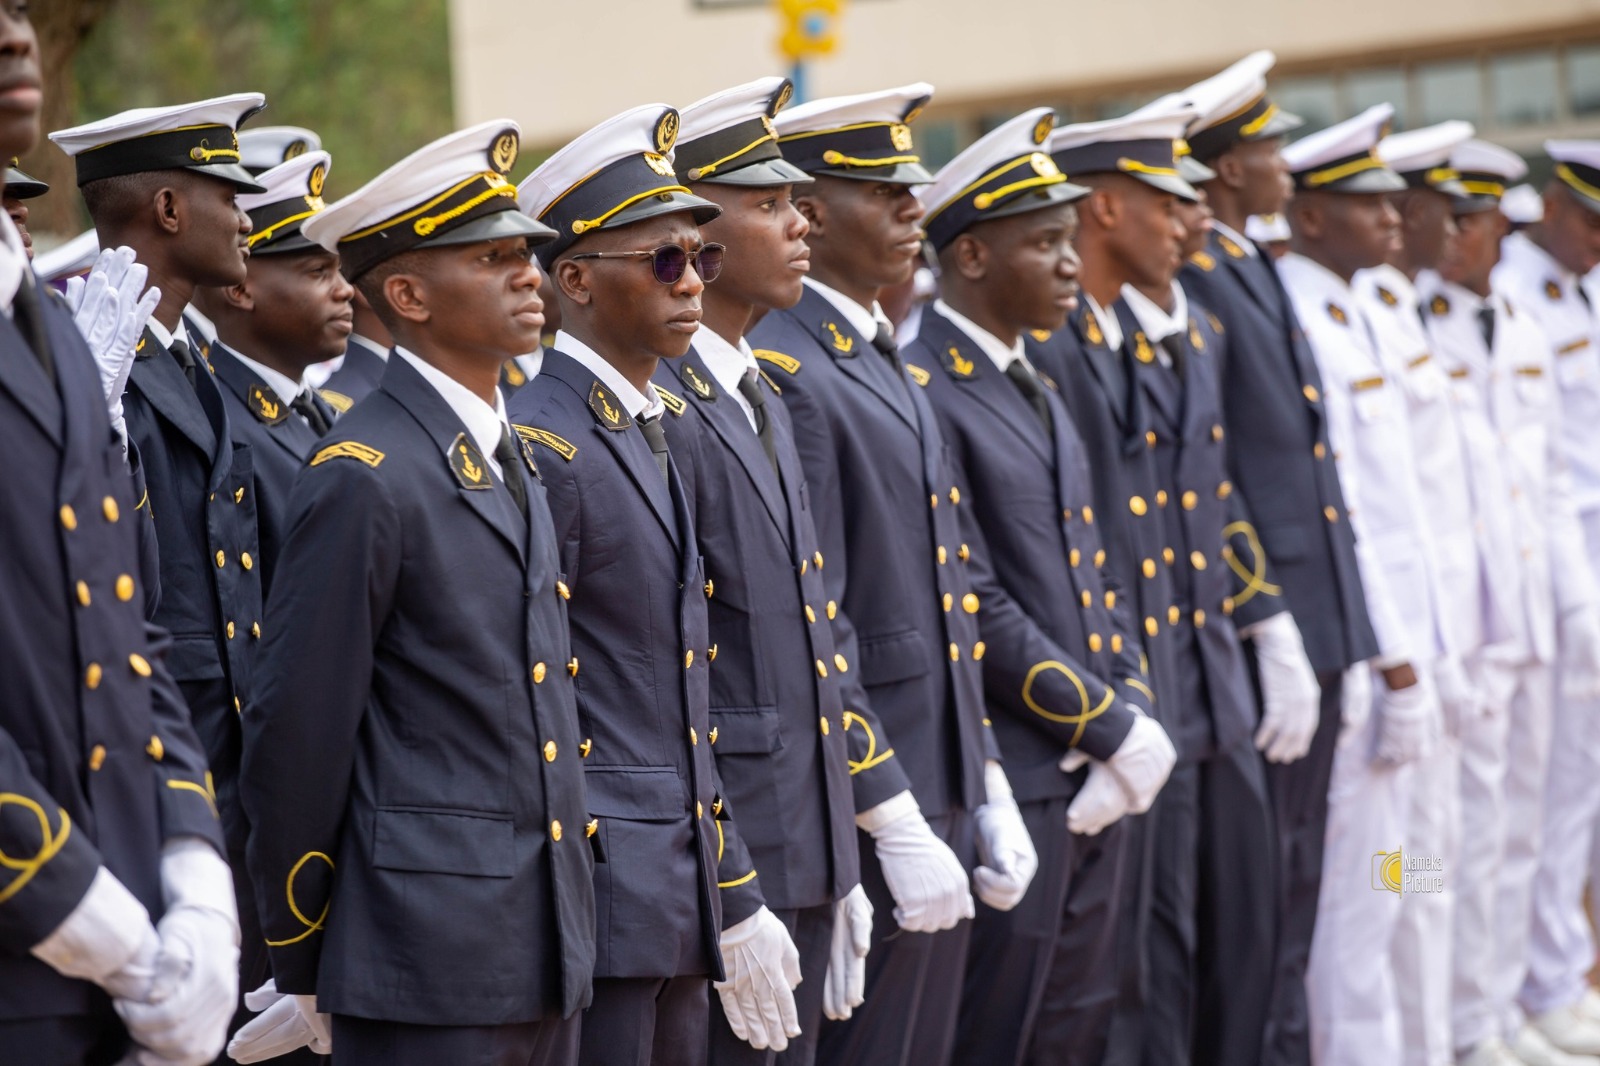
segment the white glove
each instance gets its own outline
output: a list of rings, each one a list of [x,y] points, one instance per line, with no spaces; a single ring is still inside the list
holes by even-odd
[[[227,1046],[227,1054],[239,1063],[255,1063],[279,1056],[302,1047],[309,1047],[315,1054],[331,1055],[332,1042],[328,1015],[316,1013],[315,996],[277,993],[275,980],[269,978],[260,988],[244,996],[247,1009],[258,1012],[258,1016],[239,1029]]]
[[[1300,632],[1290,613],[1280,612],[1250,627],[1249,637],[1254,642],[1262,692],[1262,719],[1254,742],[1269,762],[1286,763],[1296,761],[1309,751],[1319,721],[1320,687],[1305,652]]]
[[[1001,764],[995,760],[986,760],[985,775],[987,802],[975,811],[980,866],[972,872],[978,898],[993,909],[1007,911],[1015,907],[1024,897],[1038,866],[1037,854]]]
[[[1600,698],[1600,611],[1590,608],[1574,610],[1562,619],[1560,628],[1562,696],[1570,700],[1588,700]]]
[[[1376,751],[1377,759],[1393,764],[1402,764],[1426,757],[1432,750],[1440,731],[1440,710],[1437,698],[1426,677],[1419,674],[1417,683],[1406,688],[1390,689],[1378,678],[1374,683],[1377,689],[1379,718]]]
[[[103,866],[98,869],[82,899],[54,931],[31,949],[31,953],[65,976],[89,981],[103,988],[115,999],[144,999],[150,992],[160,941],[146,909],[112,873]]]
[[[799,954],[785,925],[764,905],[756,913],[721,932],[720,945],[727,980],[713,983],[720,997],[724,1013],[735,1036],[759,1050],[785,1051],[790,1037],[798,1037],[801,1031],[792,990],[802,981]]]
[[[1156,721],[1136,711],[1132,727],[1117,749],[1104,764],[1120,784],[1128,797],[1128,808],[1132,813],[1141,814],[1148,810],[1168,778],[1176,762],[1176,750],[1165,730]]]
[[[1340,695],[1341,725],[1341,737],[1357,733],[1366,725],[1371,713],[1374,696],[1374,670],[1369,660],[1351,665],[1343,674]]]
[[[1431,666],[1431,675],[1440,710],[1440,723],[1445,736],[1460,737],[1462,722],[1477,716],[1482,698],[1474,687],[1460,658],[1447,655],[1436,660]]]
[[[1085,782],[1067,809],[1066,824],[1069,831],[1075,835],[1094,836],[1125,816],[1129,811],[1128,795],[1116,777],[1104,763],[1095,762],[1091,766]]]
[[[932,933],[954,927],[960,920],[974,918],[975,910],[966,872],[950,848],[931,831],[912,794],[907,790],[856,816],[857,825],[874,837],[876,853],[888,888],[895,901],[894,917],[902,929],[912,932]]]
[[[873,907],[862,886],[857,885],[842,899],[837,902],[828,969],[825,976],[823,1006],[824,1012],[829,1019],[842,1021],[851,1018],[854,1008],[864,1002],[865,961],[871,945]]]
[[[161,860],[161,878],[167,910],[157,927],[160,943],[150,995],[145,1001],[119,1000],[114,1004],[140,1050],[140,1066],[201,1066],[212,1061],[221,1053],[238,996],[239,932],[230,871],[226,863],[209,844],[195,837],[168,843]]]
[[[135,356],[135,348],[150,316],[161,299],[161,290],[153,286],[146,290],[147,268],[136,262],[134,249],[123,247],[102,251],[87,277],[68,280],[67,301],[74,314],[74,322],[86,341],[98,368],[110,418],[121,439],[126,440],[122,398]]]

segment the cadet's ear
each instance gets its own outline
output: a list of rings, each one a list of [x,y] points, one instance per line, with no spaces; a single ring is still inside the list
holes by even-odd
[[[990,259],[990,250],[985,243],[968,232],[960,234],[942,259],[948,258],[956,272],[964,279],[975,282],[981,281],[986,275]]]
[[[578,306],[586,306],[593,302],[593,294],[589,282],[588,273],[579,261],[564,258],[553,265],[552,278],[557,291],[562,297]]]
[[[823,235],[826,210],[826,203],[813,195],[800,193],[793,198],[793,205],[809,224],[808,236],[813,238]]]
[[[1080,219],[1090,219],[1100,229],[1114,229],[1121,217],[1121,202],[1111,189],[1097,184],[1092,187],[1091,195],[1078,204]]]
[[[234,309],[245,311],[255,311],[255,304],[253,292],[247,278],[245,282],[235,285],[223,287],[214,290],[225,305]]]
[[[170,186],[163,186],[155,192],[150,205],[154,224],[159,231],[172,235],[178,234],[182,227],[186,207],[178,190]]]
[[[419,275],[398,273],[384,279],[382,293],[395,314],[406,321],[421,324],[431,320],[431,311],[428,307],[424,281]]]
[[[1314,242],[1323,239],[1327,232],[1327,217],[1322,205],[1316,202],[1314,197],[1296,196],[1289,202],[1286,211],[1291,220],[1291,229],[1296,239],[1303,239]]]
[[[1207,164],[1216,172],[1221,183],[1231,189],[1241,189],[1245,183],[1245,169],[1239,153],[1228,149]]]

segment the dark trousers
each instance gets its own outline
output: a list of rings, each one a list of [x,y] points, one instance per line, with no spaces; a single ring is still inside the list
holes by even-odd
[[[709,998],[711,1008],[709,1065],[714,1066],[809,1066],[815,1061],[823,1014],[823,992],[830,957],[835,905],[831,903],[812,908],[773,911],[789,930],[800,956],[803,981],[794,991],[801,1036],[791,1039],[782,1054],[767,1050],[757,1050],[733,1034],[723,1013],[720,997],[713,988]]]
[[[951,1061],[964,969],[973,923],[964,920],[951,929],[933,935],[901,931],[893,916],[894,903],[883,878],[869,834],[859,833],[863,886],[874,908],[872,948],[867,958],[865,1001],[847,1022],[824,1021],[816,1060],[828,1066],[940,1066]],[[976,856],[973,819],[967,811],[927,819],[933,832],[947,842],[970,871]]]
[[[1170,779],[1146,814],[1124,817],[1118,824],[1123,830],[1123,870],[1119,892],[1114,964],[1116,997],[1109,1021],[1102,1066],[1139,1066],[1147,1036],[1148,967],[1157,871],[1157,849],[1160,845],[1159,820],[1167,820],[1168,791],[1172,783]]]
[[[1196,976],[1187,1002],[1192,1006],[1193,1062],[1199,1066],[1256,1066],[1271,1001],[1277,931],[1274,919],[1278,905],[1275,823],[1267,786],[1265,763],[1251,740],[1200,764]],[[1147,1063],[1183,1061],[1146,1058]]]
[[[1305,979],[1317,911],[1333,758],[1340,728],[1342,674],[1319,675],[1322,691],[1319,725],[1308,755],[1288,765],[1268,764],[1266,774],[1275,815],[1278,852],[1279,921],[1272,997],[1260,1061],[1263,1066],[1307,1066],[1310,1062],[1310,1031]]]
[[[1102,1058],[1117,990],[1114,965],[1127,827],[1119,822],[1095,837],[1074,836],[1065,826],[1066,798],[1019,804],[1039,856],[1040,867],[1024,899],[1010,912],[998,912],[979,903],[965,975],[954,1063],[990,1066],[1092,1066]]]
[[[708,1050],[710,978],[701,975],[663,979],[641,978],[596,978],[593,982],[593,1002],[583,1014],[581,1046],[577,1061],[584,1066],[705,1066]]]
[[[120,1061],[130,1047],[128,1034],[113,1009],[109,998],[97,994],[90,1014],[0,1021],[0,1062],[21,1064],[49,1064],[53,1066],[110,1066]]]
[[[571,1066],[578,1061],[579,1014],[569,1019],[491,1026],[432,1026],[365,1019],[342,1015],[332,1015],[333,1066],[500,1066]],[[328,1058],[318,1056],[315,1061],[328,1064]]]

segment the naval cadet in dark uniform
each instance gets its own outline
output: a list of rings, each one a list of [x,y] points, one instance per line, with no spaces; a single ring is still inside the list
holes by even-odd
[[[254,458],[263,591],[270,595],[274,567],[286,530],[284,526],[291,486],[319,438],[329,431],[338,412],[304,381],[307,366],[342,354],[351,330],[353,288],[340,272],[338,256],[305,238],[301,225],[323,207],[322,192],[331,161],[326,152],[306,152],[256,177],[268,192],[239,198],[252,222],[247,280],[240,286],[199,290],[197,301],[218,332],[208,358],[220,383],[235,438],[248,444]]]
[[[828,1063],[942,1063],[951,1055],[974,904],[963,869],[977,866],[978,888],[998,905],[1013,906],[1026,889],[1038,862],[1010,790],[982,704],[981,660],[986,650],[971,611],[951,608],[971,595],[971,547],[961,538],[961,501],[934,414],[902,363],[875,297],[878,288],[907,280],[919,256],[921,208],[910,189],[931,179],[915,152],[910,125],[934,90],[920,83],[898,89],[818,101],[780,112],[775,120],[785,158],[817,178],[795,200],[811,225],[812,270],[797,306],[767,314],[749,336],[757,355],[780,381],[814,508],[829,602],[839,605],[836,626],[847,720],[866,740],[857,761],[868,766],[894,753],[909,789],[885,777],[857,786],[863,882],[875,913],[863,1004],[848,1022],[825,1025],[819,1059]]]
[[[237,1037],[231,1052],[242,1057],[281,1023],[299,1023],[305,1040],[336,1045],[339,1062],[404,1064],[495,1061],[571,1064],[594,961],[593,863],[581,769],[587,745],[578,729],[561,564],[535,456],[510,431],[496,385],[500,362],[537,338],[542,319],[529,243],[552,235],[516,211],[515,188],[505,177],[518,155],[519,130],[502,119],[458,132],[429,145],[303,223],[304,237],[340,255],[346,273],[383,315],[397,342],[380,387],[319,443],[293,488],[285,543],[261,662],[261,702],[246,707],[242,792],[250,821],[249,859],[279,999]]]
[[[660,360],[682,358],[699,326],[701,291],[720,272],[722,247],[702,241],[696,228],[721,210],[683,187],[669,159],[680,125],[676,109],[648,104],[613,117],[562,148],[521,183],[521,208],[559,234],[538,250],[541,263],[552,272],[564,323],[535,378],[512,396],[509,405],[520,434],[535,445],[549,490],[572,625],[578,708],[588,745],[585,777],[606,864],[597,869],[598,938],[594,1002],[585,1016],[580,1061],[587,1064],[705,1063],[709,1027],[709,981],[718,980],[724,1008],[736,1004],[754,1046],[771,1046],[797,1034],[792,989],[799,979],[799,959],[788,932],[763,901],[761,879],[729,816],[737,817],[716,776],[709,711],[710,672],[719,648],[708,636],[707,604],[716,594],[697,546],[690,491],[669,452],[661,421],[666,406],[649,382]]]
[[[1243,1027],[1222,1028],[1232,1015],[1202,1015],[1196,1041],[1196,1060],[1281,1066],[1308,1060],[1309,1022],[1304,982],[1320,887],[1329,784],[1340,719],[1342,671],[1378,652],[1355,557],[1354,540],[1328,439],[1321,377],[1302,329],[1268,257],[1243,235],[1247,216],[1281,213],[1291,187],[1280,153],[1285,136],[1303,123],[1279,108],[1266,93],[1266,74],[1276,60],[1270,52],[1258,52],[1179,94],[1198,112],[1186,135],[1193,155],[1218,175],[1203,186],[1216,219],[1204,250],[1192,254],[1180,277],[1187,291],[1219,318],[1229,342],[1219,369],[1230,475],[1242,498],[1231,526],[1232,568],[1239,577],[1234,616],[1258,684],[1263,722],[1256,742],[1265,754],[1280,854],[1277,964],[1265,1042]],[[1300,703],[1305,663],[1314,670],[1320,694],[1308,752],[1265,735],[1280,717],[1297,736],[1300,712],[1284,713]]]
[[[32,273],[24,244],[9,220],[0,220],[0,441],[27,476],[9,478],[0,494],[0,670],[8,689],[0,708],[0,998],[0,1044],[8,1061],[85,1066],[115,1063],[141,1046],[171,1062],[206,1063],[220,1051],[233,1005],[237,932],[215,800],[201,747],[165,661],[170,639],[145,619],[146,599],[158,576],[142,563],[140,542],[150,518],[109,420],[100,374],[70,315]],[[26,16],[0,10],[0,50],[14,76],[38,80],[38,47]],[[0,154],[23,153],[38,138],[38,111],[12,106],[0,122]],[[169,975],[160,1006],[149,1006],[157,968]]]
[[[750,1045],[714,1000],[709,1062],[720,1064],[772,1062],[810,1066],[824,1015],[845,1019],[860,1002],[872,909],[860,884],[851,761],[839,685],[850,666],[834,646],[821,554],[792,427],[775,383],[762,369],[743,334],[755,313],[791,306],[800,298],[809,255],[804,239],[809,226],[792,204],[791,190],[813,179],[781,157],[771,119],[793,94],[789,80],[771,76],[714,95],[684,108],[674,164],[696,194],[720,205],[723,214],[701,227],[702,237],[730,248],[724,272],[701,295],[704,317],[687,356],[661,362],[653,381],[670,414],[663,422],[675,464],[690,489],[699,551],[706,561],[710,640],[721,651],[710,681],[711,735],[720,775],[743,830],[767,903],[790,930],[800,955],[802,983],[795,991],[800,1037],[764,1051]],[[861,771],[868,778],[899,773],[893,758]]]
[[[318,390],[321,397],[340,414],[344,413],[377,387],[382,378],[393,339],[386,328],[360,292],[356,290],[352,297],[353,328],[337,367]]]
[[[1086,453],[1051,380],[1041,376],[1022,353],[1025,331],[1060,329],[1074,303],[1078,260],[1069,240],[1077,224],[1073,204],[1089,191],[1069,182],[1042,147],[1054,127],[1054,112],[1040,107],[1013,118],[958,156],[918,195],[927,208],[927,238],[941,259],[941,297],[923,312],[918,337],[906,350],[907,367],[937,413],[963,492],[963,537],[972,547],[973,589],[958,608],[976,615],[985,644],[984,677],[988,710],[1031,836],[1042,854],[1041,872],[1015,910],[978,908],[954,1057],[958,1062],[1099,1064],[1116,990],[1112,979],[1123,879],[1123,812],[1147,810],[1172,764],[1173,746],[1153,718],[1129,602],[1103,568]]]

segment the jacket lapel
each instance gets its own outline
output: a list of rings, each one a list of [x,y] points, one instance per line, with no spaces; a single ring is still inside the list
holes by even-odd
[[[969,395],[1046,462],[1050,459],[1050,442],[1033,409],[1016,385],[995,367],[992,360],[958,327],[930,306],[923,314],[921,333],[925,343],[942,361],[948,373],[955,358],[963,360],[958,367],[964,370],[969,362],[972,370],[964,374],[950,373],[957,388]]]
[[[1233,241],[1213,231],[1208,240],[1208,249],[1217,261],[1225,264],[1256,303],[1277,324],[1283,321],[1281,294],[1274,281],[1274,270],[1263,254],[1252,256]]]
[[[219,340],[210,349],[209,359],[220,385],[230,391],[263,426],[268,436],[296,460],[305,460],[319,437],[298,414],[294,413],[275,391],[248,368]],[[266,416],[275,406],[278,412],[271,417]]]
[[[1120,352],[1109,347],[1101,325],[1093,312],[1085,304],[1072,314],[1069,324],[1079,336],[1089,368],[1108,400],[1108,406],[1119,429],[1126,435],[1134,424],[1132,404],[1137,393],[1130,386],[1129,369]]]
[[[47,377],[34,352],[10,318],[0,314],[0,385],[15,396],[19,405],[49,438],[59,446],[63,443],[61,399]],[[47,304],[51,298],[41,293],[40,304]],[[49,311],[45,309],[44,313],[49,319]]]
[[[874,394],[910,428],[916,429],[915,418],[907,399],[914,386],[901,372],[903,384],[895,382],[895,368],[871,345],[871,339],[860,335],[826,297],[808,288],[792,314],[812,332],[821,347],[830,354],[841,371]]]
[[[129,378],[130,386],[136,389],[166,421],[170,423],[207,456],[215,455],[217,447],[217,436],[194,388],[189,383],[177,362],[148,329],[141,340]]]

